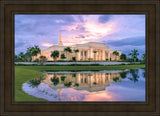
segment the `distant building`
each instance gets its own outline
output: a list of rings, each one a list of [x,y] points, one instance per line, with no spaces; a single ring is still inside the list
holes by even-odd
[[[109,47],[104,44],[106,43],[96,42],[90,42],[82,44],[77,44],[69,46],[64,46],[62,40],[61,35],[61,31],[60,33],[58,45],[54,45],[46,49],[41,49],[41,53],[36,56],[33,57],[33,61],[34,60],[40,56],[42,56],[40,55],[46,56],[48,62],[49,61],[53,61],[53,58],[50,56],[52,51],[57,50],[59,51],[59,58],[58,56],[57,60],[72,60],[73,57],[76,57],[76,60],[79,61],[104,61],[108,60],[106,61],[115,60],[120,60],[121,50],[116,50],[118,53],[119,51],[119,56],[114,55],[113,53],[115,50],[110,49]],[[68,53],[63,50],[67,47],[70,47],[72,49],[72,53]],[[61,59],[61,54],[65,54],[66,59]],[[74,50],[77,50],[78,48],[79,52],[75,53]]]

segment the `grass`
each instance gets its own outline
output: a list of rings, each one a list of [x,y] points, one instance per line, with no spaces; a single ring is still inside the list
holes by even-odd
[[[16,102],[21,101],[48,101],[43,99],[42,99],[34,97],[34,96],[29,95],[22,90],[22,84],[26,82],[31,79],[38,77],[39,77],[44,73],[33,70],[27,69],[17,66],[15,68],[15,101],[18,101]]]
[[[130,69],[145,68],[145,65],[143,64],[139,64],[135,65],[123,65],[101,66],[15,66],[15,101],[30,101],[34,102],[39,101],[48,101],[43,99],[42,99],[34,97],[34,96],[29,95],[22,90],[22,84],[34,78],[40,77],[43,73],[40,71],[61,71],[80,71],[84,70],[88,71],[93,70],[91,71],[98,70],[121,70]]]

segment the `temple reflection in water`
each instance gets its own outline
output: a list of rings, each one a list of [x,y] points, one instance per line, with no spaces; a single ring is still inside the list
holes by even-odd
[[[45,99],[49,101],[145,101],[145,69],[132,69],[128,70],[112,70],[90,71],[80,71],[76,72],[70,71],[65,71],[49,72],[43,71],[44,75],[40,76],[42,77],[35,78],[23,84],[23,90],[30,95],[32,95],[36,97]]]
[[[57,74],[58,73],[52,74],[46,74],[46,78],[47,77],[43,82],[49,85],[51,88],[56,89],[69,88],[73,88],[77,90],[86,90],[90,92],[105,90],[106,85],[107,86],[109,86],[110,83],[115,82],[120,82],[121,80],[120,73],[100,73],[94,72],[96,73],[71,73],[65,74],[61,73]]]

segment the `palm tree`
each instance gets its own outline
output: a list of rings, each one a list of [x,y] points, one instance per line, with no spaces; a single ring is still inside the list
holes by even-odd
[[[67,54],[68,52],[68,57],[66,58],[69,58],[69,53],[72,53],[72,49],[70,47],[66,47],[65,49],[64,47],[64,50]]]
[[[75,55],[76,61],[77,59],[77,54],[79,51],[77,48],[75,51],[74,49]]]
[[[94,60],[96,60],[96,55],[97,51],[95,51],[97,50],[93,51],[94,55]]]
[[[38,55],[41,51],[40,48],[36,45],[33,46],[35,47],[31,47],[27,48],[27,52],[31,54],[31,56],[36,56],[37,58],[37,53]],[[36,58],[35,57],[35,59],[36,59]]]
[[[14,55],[14,60],[15,62],[19,62],[19,56],[18,55]]]
[[[40,56],[39,59],[40,57],[40,61],[42,64],[47,60],[46,56]]]
[[[25,55],[25,61],[27,62],[31,62],[32,60],[32,55],[28,52],[26,52]]]
[[[112,52],[114,53],[113,54],[116,56],[116,60],[117,60],[117,56],[119,56],[119,52],[116,50]]]
[[[126,54],[121,54],[120,59],[122,60],[126,60],[127,58]]]
[[[135,62],[136,60],[137,58],[138,60],[137,56],[139,55],[138,50],[134,50],[136,49],[130,51],[132,52],[128,55],[131,56],[133,61]]]
[[[20,61],[24,62],[25,58],[25,54],[22,52],[20,52],[18,56],[19,56],[20,60]]]
[[[56,51],[52,51],[50,56],[53,57],[54,61],[57,61],[57,59],[59,56],[59,51],[55,50]]]
[[[62,54],[61,55],[61,59],[65,59],[66,58],[64,53]]]

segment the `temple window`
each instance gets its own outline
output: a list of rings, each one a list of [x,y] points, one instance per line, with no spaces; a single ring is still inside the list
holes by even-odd
[[[83,56],[83,51],[81,51],[81,56]]]
[[[81,78],[81,83],[83,83],[83,78]]]
[[[84,56],[86,56],[86,50],[84,53]]]
[[[106,53],[106,57],[108,57],[108,53]]]
[[[87,81],[85,77],[85,79],[85,84]]]

